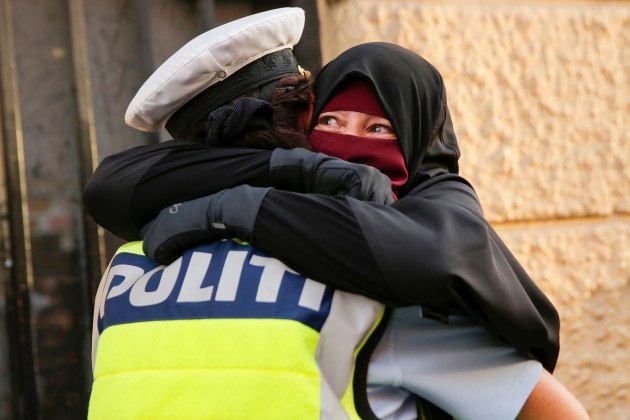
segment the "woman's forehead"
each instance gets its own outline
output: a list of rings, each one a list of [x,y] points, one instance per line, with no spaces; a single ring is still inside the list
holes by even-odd
[[[339,88],[335,90],[333,94],[323,107],[321,112],[338,111],[354,111],[377,116],[387,118],[386,114],[378,99],[371,82],[364,78],[349,80],[342,84]]]
[[[369,113],[359,111],[347,110],[337,110],[333,111],[329,111],[323,112],[319,115],[329,115],[340,116],[346,119],[353,120],[380,120],[389,121],[387,118]]]

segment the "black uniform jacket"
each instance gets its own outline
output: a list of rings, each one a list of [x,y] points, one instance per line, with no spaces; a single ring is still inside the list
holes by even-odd
[[[426,315],[465,314],[494,334],[503,338],[525,356],[537,358],[551,372],[555,366],[559,350],[559,319],[556,310],[485,220],[476,193],[466,180],[456,174],[458,151],[441,78],[433,67],[418,56],[390,44],[375,43],[351,49],[349,60],[337,59],[326,67],[317,78],[326,84],[315,93],[325,101],[346,75],[360,75],[371,80],[397,134],[410,175],[395,204],[388,206],[346,198],[273,190],[265,196],[256,220],[252,245],[280,260],[301,274],[340,289],[364,295],[394,306],[420,305]],[[207,195],[238,185],[267,186],[270,151],[229,148],[211,148],[181,139],[159,144],[139,147],[105,158],[86,187],[84,199],[87,209],[97,223],[124,239],[139,239],[139,230],[163,208],[175,203]],[[434,94],[410,93],[404,82],[389,87],[390,79],[402,81],[404,76],[388,73],[384,78],[378,68],[380,64],[376,58],[398,64],[408,80],[410,71],[416,71],[413,88]],[[426,109],[413,125],[406,121],[400,109]],[[323,105],[318,101],[315,106],[316,115]],[[324,72],[332,64],[334,72]],[[399,103],[405,106],[393,110]]]

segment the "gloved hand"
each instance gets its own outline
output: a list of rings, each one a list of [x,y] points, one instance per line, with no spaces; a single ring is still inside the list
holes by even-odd
[[[320,153],[316,153],[300,148],[292,149],[276,149],[271,153],[269,174],[271,187],[279,189],[297,192],[349,196],[360,200],[374,202],[382,204],[392,204],[394,200],[391,189],[391,182],[389,178],[373,167],[366,165],[352,163]]]
[[[143,227],[141,234],[144,241],[143,246],[144,253],[161,264],[169,264],[181,255],[184,250],[193,246],[228,238],[237,237],[246,241],[251,241],[255,221],[261,204],[265,196],[271,188],[262,188],[243,185],[208,196],[177,204],[162,210],[156,218]]]

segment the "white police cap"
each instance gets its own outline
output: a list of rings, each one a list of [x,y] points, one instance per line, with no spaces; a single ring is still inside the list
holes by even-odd
[[[251,63],[270,54],[292,48],[300,39],[304,26],[304,10],[290,7],[262,12],[236,20],[215,28],[196,37],[185,45],[168,59],[146,80],[128,106],[125,116],[126,123],[130,126],[143,131],[156,131],[164,127],[171,116],[193,98],[215,85],[228,80],[229,76]],[[250,84],[250,88],[256,87]]]

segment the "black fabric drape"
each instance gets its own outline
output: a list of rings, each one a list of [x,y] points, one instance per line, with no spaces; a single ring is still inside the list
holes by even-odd
[[[109,156],[102,161],[85,187],[83,200],[88,211],[96,222],[119,237],[128,240],[139,240],[141,228],[158,214],[160,210],[175,203],[201,197],[236,185],[247,184],[254,186],[267,186],[269,181],[268,173],[271,151],[227,147],[223,148],[215,147],[211,149],[198,143],[184,140],[173,140],[158,144],[138,147]]]

